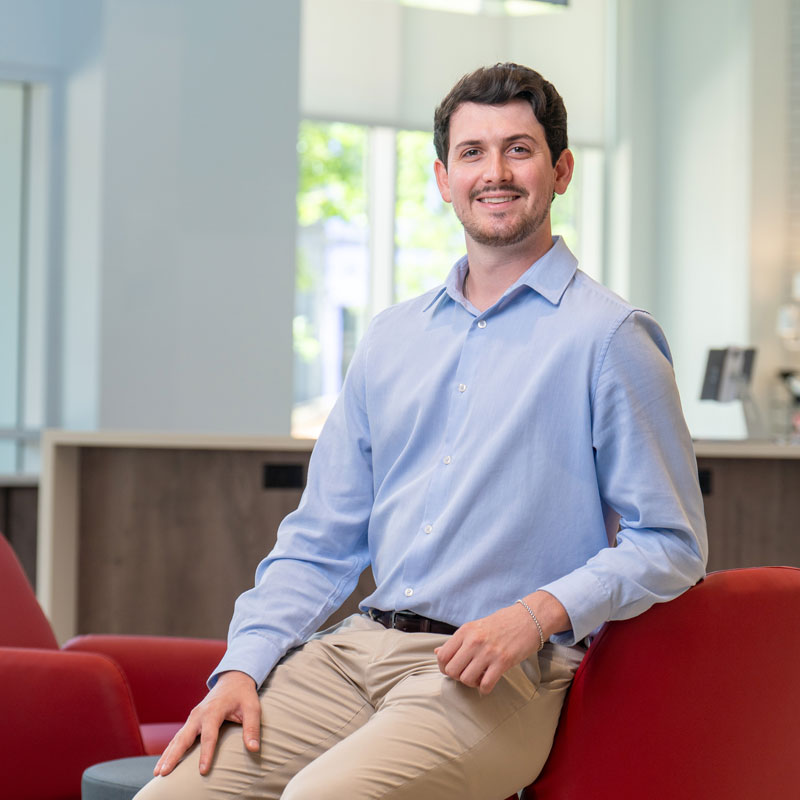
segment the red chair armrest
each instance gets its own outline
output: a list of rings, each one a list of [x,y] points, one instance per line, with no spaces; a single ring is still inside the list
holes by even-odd
[[[112,658],[120,665],[130,684],[140,722],[145,724],[185,720],[191,710],[207,694],[206,680],[224,655],[226,645],[224,641],[173,637],[151,636],[85,635],[74,638],[65,644],[64,650],[102,653]]]
[[[63,800],[80,798],[80,783],[83,770],[90,765],[107,760],[144,754],[144,750],[137,718],[125,677],[113,661],[101,655],[21,648],[0,648],[0,690],[2,694],[2,723],[0,727],[0,752],[8,769],[4,770],[2,796],[14,797],[58,798]]]

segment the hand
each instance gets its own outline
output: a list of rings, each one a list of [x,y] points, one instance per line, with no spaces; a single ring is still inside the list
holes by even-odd
[[[488,694],[506,671],[538,651],[540,644],[538,629],[527,610],[518,602],[488,616],[462,625],[445,644],[435,650],[438,660],[439,668],[442,673],[471,687],[478,688],[481,694]],[[569,618],[562,604],[548,593],[540,591],[526,597],[526,601],[533,609],[543,628],[545,640],[553,633],[570,628]]]
[[[236,671],[228,671],[221,674],[214,686],[206,696],[191,712],[186,722],[173,738],[158,761],[154,770],[156,776],[169,774],[199,735],[201,741],[199,770],[202,775],[209,773],[212,757],[218,740],[219,728],[225,720],[242,724],[244,744],[248,751],[258,752],[260,744],[260,720],[261,710],[255,682],[248,674]]]

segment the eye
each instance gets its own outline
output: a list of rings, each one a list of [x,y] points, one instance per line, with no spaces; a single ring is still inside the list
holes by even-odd
[[[529,148],[523,145],[514,145],[509,150],[510,154],[515,155],[526,155],[530,152]]]
[[[473,158],[478,156],[480,152],[477,148],[469,148],[462,153],[462,158]]]

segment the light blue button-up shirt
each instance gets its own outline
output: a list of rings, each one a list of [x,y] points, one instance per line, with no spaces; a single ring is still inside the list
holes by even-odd
[[[707,541],[694,452],[682,414],[666,339],[655,321],[582,273],[566,245],[556,237],[553,247],[488,309],[481,313],[461,294],[468,259],[458,261],[442,287],[376,316],[355,353],[341,394],[314,448],[301,504],[281,524],[276,547],[257,568],[255,587],[238,598],[230,630],[228,651],[214,674],[233,668],[250,674],[259,685],[287,650],[305,641],[352,591],[362,570],[371,563],[377,588],[360,606],[407,610],[457,625],[489,614],[540,588],[552,593],[567,609],[572,628],[553,637],[566,645],[582,639],[607,620],[631,617],[684,591],[704,575]]]

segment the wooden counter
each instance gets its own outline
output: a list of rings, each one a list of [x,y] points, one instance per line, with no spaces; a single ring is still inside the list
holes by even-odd
[[[42,442],[43,469],[40,486],[37,561],[37,593],[60,641],[83,632],[140,633],[224,637],[236,596],[251,585],[256,565],[273,546],[279,522],[298,504],[313,441],[287,438],[174,435],[131,433],[45,431]],[[800,447],[753,442],[699,442],[695,445],[706,507],[710,545],[709,570],[763,564],[800,564]],[[371,576],[367,570],[355,594],[334,619],[355,610],[355,598],[370,592]],[[265,489],[265,476],[273,486]]]
[[[285,438],[139,434],[135,433],[46,431],[43,437],[37,560],[37,595],[60,641],[84,632],[173,634],[224,638],[236,596],[252,584],[255,567],[273,546],[279,521],[298,505],[313,441]],[[277,488],[264,488],[266,468],[272,467],[271,482],[290,484]]]
[[[772,565],[800,566],[800,446],[750,441],[697,441],[695,447],[704,499],[709,539],[709,571],[747,566]]]
[[[0,533],[8,539],[17,555],[28,578],[33,586],[36,582],[36,546],[37,524],[37,503],[39,480],[39,475],[13,474],[0,474]]]

